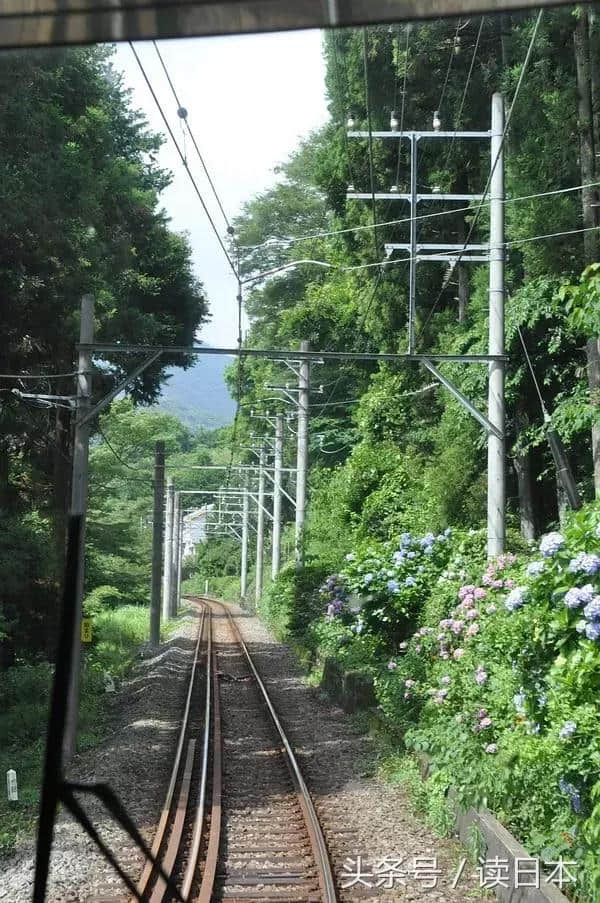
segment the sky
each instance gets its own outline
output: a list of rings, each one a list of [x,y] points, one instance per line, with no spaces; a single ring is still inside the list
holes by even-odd
[[[273,168],[288,157],[302,138],[327,121],[321,31],[310,31],[228,37],[159,41],[160,50],[182,105],[187,109],[189,123],[229,220],[240,211],[242,204],[277,181]],[[160,199],[171,218],[173,230],[189,233],[195,273],[204,284],[209,299],[212,318],[199,332],[198,339],[213,346],[234,347],[237,341],[236,282],[170,138],[161,149],[159,163],[174,173],[173,182]],[[123,74],[125,85],[132,89],[132,106],[142,110],[154,130],[166,133],[163,122],[128,44],[120,44],[112,61]],[[182,141],[182,124],[177,115],[176,104],[151,41],[134,45],[180,145]],[[192,172],[222,237],[226,228],[188,136],[187,157]]]

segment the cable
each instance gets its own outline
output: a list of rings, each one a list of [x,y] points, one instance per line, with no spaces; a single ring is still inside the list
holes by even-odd
[[[338,84],[338,90],[342,104],[346,109],[346,114],[348,114],[348,99],[342,85],[341,73],[340,69],[337,42],[337,36],[338,32],[335,29],[331,31],[331,43],[333,51],[333,57],[335,77]],[[342,118],[343,137],[346,150],[346,155],[348,170],[350,178],[350,185],[355,182],[351,164],[350,147],[347,134],[346,124]]]
[[[0,379],[21,380],[37,380],[42,381],[46,380],[59,379],[77,376],[79,375],[79,371],[73,371],[73,372],[58,374],[39,374],[35,375],[27,374],[0,374]]]
[[[477,55],[483,27],[486,18],[482,16],[480,22],[475,44],[468,73],[459,108],[455,121],[455,127],[451,142],[443,167],[445,169],[447,168],[455,142],[457,133],[460,123],[475,62]]]
[[[363,41],[363,73],[368,133],[368,155],[372,209],[373,225],[373,237],[375,253],[375,257],[379,255],[379,250],[377,232],[377,222],[375,192],[375,182],[373,160],[373,143],[372,124],[369,100],[368,61],[368,53],[367,30],[364,26],[362,31]]]
[[[534,384],[540,403],[543,416],[545,421],[549,419],[549,417],[533,367],[520,327],[517,324],[517,329],[526,359]]]
[[[172,80],[157,43],[154,39],[153,45],[161,64],[178,108],[178,115],[180,110],[185,110],[186,115],[182,117],[184,125],[189,134],[205,174],[213,193],[227,227],[229,233],[233,233],[233,229],[226,214],[215,186],[206,165],[188,121],[187,112],[180,102]]]
[[[303,236],[291,237],[284,239],[271,238],[258,245],[241,247],[241,250],[258,250],[268,244],[272,245],[278,242],[284,245],[288,245],[317,238],[325,238],[374,228],[371,223],[358,226],[309,234]],[[501,201],[505,205],[578,191],[600,185],[600,180],[560,189],[555,189],[512,198],[505,198]],[[472,205],[465,207],[418,215],[415,220],[434,219],[459,213],[473,211]],[[397,219],[378,222],[378,227],[398,225],[410,222],[411,216]],[[484,201],[483,206],[489,206],[490,201]]]
[[[439,113],[441,114],[443,102],[444,98],[455,53],[455,45],[461,25],[461,21],[459,17],[457,24],[455,33],[450,50],[450,55],[446,72],[446,74],[438,106]]]
[[[399,179],[401,160],[401,142],[404,130],[405,105],[406,97],[406,91],[408,68],[409,48],[410,30],[411,32],[410,24],[405,26],[406,35],[405,52],[405,61],[403,81],[401,111],[398,144],[398,150],[395,185],[398,185]],[[397,44],[397,53],[399,58],[399,33],[398,31]],[[396,86],[397,88],[397,79]]]
[[[124,461],[120,455],[114,448],[100,427],[97,425],[97,430],[104,442],[115,458],[121,465],[130,470],[139,473],[144,472],[144,468],[135,467]],[[148,478],[150,480],[150,474]]]
[[[504,126],[496,157],[492,164],[488,178],[480,201],[470,226],[463,248],[454,264],[453,269],[459,264],[476,225],[490,187],[491,182],[502,153],[508,130],[512,116],[528,66],[533,50],[543,13],[542,7],[538,14],[522,68]],[[417,337],[417,341],[420,339],[436,308],[447,286],[447,279],[444,279],[441,288]]]
[[[160,114],[163,120],[165,126],[174,144],[198,198],[208,219],[214,233],[236,279],[238,278],[238,273],[212,218],[195,180],[190,170],[186,159],[173,132],[141,61],[136,51],[132,41],[129,41],[129,45],[134,55],[149,90]]]

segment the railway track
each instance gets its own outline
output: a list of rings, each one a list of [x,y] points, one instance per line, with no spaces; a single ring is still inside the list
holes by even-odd
[[[321,826],[294,754],[273,705],[236,624],[228,609],[212,598],[189,597],[199,608],[199,625],[186,700],[167,793],[152,845],[152,852],[187,903],[338,903],[335,883]],[[147,860],[137,885],[138,894],[149,903],[161,903],[177,899],[166,883]]]

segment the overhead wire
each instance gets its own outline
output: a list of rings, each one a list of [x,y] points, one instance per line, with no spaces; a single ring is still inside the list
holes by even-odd
[[[153,40],[153,45],[166,77],[179,111],[185,111],[186,115],[182,117],[184,126],[187,130],[214,196],[222,216],[226,224],[228,232],[233,233],[232,227],[225,211],[219,195],[207,167],[204,159],[188,121],[187,112],[180,101],[172,79],[158,45],[156,40]]]
[[[260,244],[251,246],[242,246],[240,250],[257,250],[268,244],[279,243],[283,246],[319,238],[330,237],[343,234],[371,229],[373,228],[373,224],[364,224],[357,226],[312,233],[302,236],[290,237],[283,239],[271,238]],[[563,194],[599,186],[600,180],[560,189],[556,189],[510,198],[501,199],[504,205]],[[469,206],[419,215],[414,219],[419,220],[434,219],[463,212],[472,212],[474,208]],[[377,227],[392,226],[411,222],[411,216],[390,220],[380,221]],[[490,201],[484,201],[483,206],[489,206]]]
[[[480,22],[472,55],[470,65],[457,114],[455,118],[454,127],[454,131],[448,151],[443,166],[446,169],[450,160],[453,148],[455,144],[457,133],[460,125],[468,91],[473,72],[482,33],[485,17],[481,16]]]
[[[439,102],[437,108],[441,115],[444,99],[455,54],[455,46],[461,26],[461,20],[459,17],[457,24],[454,37],[451,44],[449,60]]]
[[[512,117],[529,64],[532,55],[543,14],[543,8],[541,8],[536,19],[533,31],[508,113],[505,122],[496,157],[492,163],[486,184],[471,224],[462,249],[453,265],[453,269],[459,264],[472,235],[484,205],[484,201],[488,194],[492,179],[501,156]],[[421,338],[447,286],[448,279],[444,278],[442,286],[417,336],[417,341]]]
[[[363,41],[363,74],[368,133],[368,156],[373,224],[373,239],[376,258],[379,252],[379,248],[377,230],[377,216],[375,194],[375,182],[373,156],[373,135],[369,93],[368,64],[368,47],[367,30],[364,26],[362,31]]]
[[[176,149],[202,207],[218,242],[236,279],[240,278],[238,272],[224,243],[189,167],[187,160],[176,138],[139,56],[131,40],[129,45],[134,55],[144,79],[171,139]]]

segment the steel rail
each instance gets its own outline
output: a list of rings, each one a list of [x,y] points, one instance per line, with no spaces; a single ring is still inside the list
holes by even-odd
[[[157,859],[164,842],[171,811],[174,794],[180,767],[189,718],[193,690],[198,666],[200,646],[206,620],[207,609],[203,608],[199,625],[189,683],[175,755],[169,784],[151,850],[152,856]],[[155,870],[151,861],[147,859],[137,886],[138,893],[142,896],[146,894]]]
[[[281,741],[283,754],[297,795],[306,826],[317,870],[320,889],[323,903],[337,903],[337,898],[334,879],[323,833],[309,792],[303,778],[293,750],[262,680],[258,672],[235,620],[228,608],[216,599],[206,596],[190,597],[198,602],[218,606],[226,615],[233,634],[244,655],[265,703],[269,714]],[[207,858],[205,869],[206,874],[209,868],[213,877],[209,887],[209,875],[206,876],[207,881],[202,883],[201,894],[195,903],[210,903],[216,871],[218,852],[218,836],[211,847],[211,856]],[[221,803],[219,786],[218,810],[220,831],[220,807]],[[218,734],[215,730],[215,746]],[[213,833],[211,824],[211,839]]]
[[[207,628],[206,679],[205,708],[202,765],[199,784],[198,801],[196,809],[190,852],[188,857],[182,890],[182,896],[188,901],[195,876],[203,837],[204,817],[209,755],[209,745],[211,722],[211,694],[212,680],[214,676],[212,638],[212,618],[209,610]],[[205,606],[203,612],[208,611]]]

